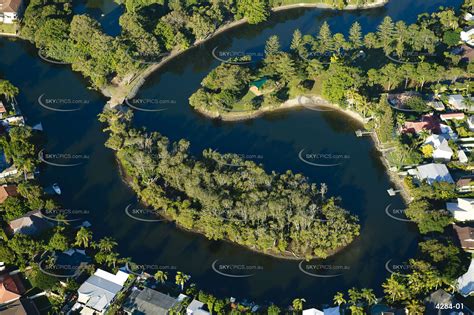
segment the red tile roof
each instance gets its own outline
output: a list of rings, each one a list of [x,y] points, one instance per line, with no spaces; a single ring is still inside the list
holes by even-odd
[[[0,11],[1,13],[10,12],[18,12],[21,6],[22,2],[22,0],[0,0]]]
[[[455,225],[454,224],[454,229],[458,236],[462,248],[466,250],[474,250],[474,228],[470,227],[462,227]]]
[[[410,122],[405,122],[404,127],[403,125],[402,132],[405,133],[418,133],[423,130],[426,130],[431,131],[435,133],[439,133],[440,129],[440,124],[438,120],[435,116],[431,115],[425,115],[421,117],[420,121]]]
[[[465,115],[464,113],[449,113],[445,114],[441,114],[440,117],[442,120],[453,119],[464,119]]]
[[[0,304],[9,302],[20,298],[25,291],[25,290],[18,276],[14,275],[13,276],[5,274],[0,277]]]
[[[8,197],[13,196],[17,196],[18,194],[17,189],[15,185],[3,185],[5,186],[0,186],[0,203],[3,203]]]

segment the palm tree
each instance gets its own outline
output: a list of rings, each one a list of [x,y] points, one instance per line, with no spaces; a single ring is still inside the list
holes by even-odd
[[[154,278],[160,283],[165,283],[168,278],[168,273],[161,270],[160,270],[155,273]]]
[[[333,298],[334,303],[339,306],[341,306],[343,304],[347,303],[347,302],[344,297],[344,294],[341,292],[337,292]]]
[[[185,283],[190,279],[190,276],[178,271],[176,275],[175,280],[176,284],[180,286],[181,287],[181,291],[183,291]]]
[[[406,303],[406,308],[408,312],[408,315],[423,315],[425,310],[425,308],[423,304],[416,300],[410,300],[410,301]]]
[[[384,292],[391,298],[393,302],[397,300],[405,300],[408,294],[406,286],[398,281],[397,280],[393,274],[390,278],[388,278],[386,282],[382,284],[383,289],[384,287]]]
[[[292,304],[294,311],[299,312],[303,310],[303,303],[307,301],[306,300],[302,298],[297,298],[293,300]]]
[[[356,305],[361,296],[361,294],[356,288],[352,288],[348,290],[349,298],[350,303],[354,305]]]
[[[369,306],[375,304],[377,301],[377,299],[372,289],[363,288],[361,291],[361,297],[364,298]]]
[[[105,260],[107,264],[107,266],[115,268],[116,264],[117,261],[119,257],[118,253],[113,252],[109,252],[105,257]]]
[[[351,310],[351,314],[354,315],[365,315],[366,313],[364,311],[363,307],[354,305],[352,305],[348,308]]]
[[[106,252],[110,252],[117,246],[117,242],[113,239],[109,237],[104,237],[106,238],[101,239],[97,245],[100,251]]]
[[[75,245],[85,247],[83,248],[88,248],[92,239],[92,232],[86,228],[85,227],[81,227],[78,231],[76,235],[75,241]]]

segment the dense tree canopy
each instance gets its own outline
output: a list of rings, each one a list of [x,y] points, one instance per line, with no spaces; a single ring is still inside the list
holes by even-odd
[[[337,205],[337,199],[325,197],[326,190],[311,183],[303,176],[289,171],[283,174],[267,173],[261,166],[231,154],[223,155],[211,150],[205,150],[198,160],[189,154],[189,143],[184,140],[172,143],[166,138],[157,133],[147,133],[127,127],[130,116],[107,110],[101,116],[101,120],[108,123],[112,132],[108,146],[117,150],[117,155],[122,165],[132,180],[131,184],[145,203],[160,211],[183,227],[204,233],[210,239],[227,239],[263,252],[286,255],[291,253],[300,257],[326,257],[352,241],[360,233],[356,218]]]

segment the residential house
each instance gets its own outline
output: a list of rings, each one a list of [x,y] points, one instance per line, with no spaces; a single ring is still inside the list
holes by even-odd
[[[466,297],[474,293],[474,259],[472,259],[469,267],[467,272],[458,278],[456,282],[456,286],[459,293],[465,297]]]
[[[11,275],[7,273],[3,273],[5,274],[0,275],[0,306],[19,300],[23,293],[25,293],[25,289],[18,275]]]
[[[12,24],[18,20],[22,12],[23,8],[23,1],[21,0],[0,0],[0,23]]]
[[[441,135],[447,140],[457,140],[458,138],[458,136],[450,126],[445,124],[440,124],[440,135]]]
[[[129,274],[119,270],[115,275],[101,269],[97,269],[94,274],[87,279],[78,289],[78,298],[71,311],[81,314],[104,314],[113,302],[116,296],[122,289],[129,276]]]
[[[3,178],[9,177],[17,174],[18,172],[17,168],[13,165],[10,165],[7,161],[4,152],[1,152],[0,155],[0,179]]]
[[[471,178],[460,178],[456,183],[456,190],[461,193],[465,193],[472,192],[474,191],[474,180]]]
[[[456,221],[464,222],[466,221],[470,221],[474,220],[474,199],[462,198],[457,198],[457,202],[450,202],[446,203],[447,210],[452,214]]]
[[[322,311],[315,308],[314,308],[303,310],[303,315],[340,315],[340,308],[338,307],[335,307],[331,308],[326,308]]]
[[[449,95],[448,97],[448,101],[449,105],[458,110],[465,110],[467,109],[467,105],[466,104],[463,96],[459,94],[454,94],[456,95]]]
[[[18,194],[16,185],[3,185],[1,186],[0,187],[0,204],[2,204],[8,197],[13,196],[17,196]]]
[[[464,20],[467,21],[474,21],[474,16],[473,14],[468,12],[468,14],[467,12],[464,16]]]
[[[54,225],[44,217],[40,210],[34,210],[36,211],[31,211],[27,213],[23,216],[17,219],[10,221],[9,226],[13,234],[21,233],[27,235],[34,235],[42,232],[52,227]]]
[[[447,140],[442,136],[434,134],[426,138],[425,145],[429,145],[433,147],[433,152],[432,156],[435,161],[450,161],[453,154],[453,150],[450,147]]]
[[[415,174],[420,181],[426,181],[430,185],[436,182],[441,182],[454,183],[454,182],[447,168],[444,164],[431,163],[429,164],[421,165],[417,166]]]
[[[425,314],[434,315],[468,315],[473,314],[471,310],[464,304],[459,303],[457,299],[453,295],[448,293],[442,289],[439,289],[431,294],[425,299],[425,303],[426,307]],[[458,309],[454,308],[447,308],[449,309],[440,308],[440,305],[443,305],[455,307],[458,306]]]
[[[445,121],[452,120],[462,120],[465,118],[465,114],[461,112],[457,112],[455,113],[449,113],[441,114],[440,116],[441,120]]]
[[[423,130],[431,131],[433,133],[439,133],[440,131],[440,124],[437,118],[433,114],[429,114],[427,115],[423,115],[419,121],[407,122],[406,121],[402,127],[401,133],[418,133],[422,131]]]
[[[61,266],[68,266],[68,268],[56,270],[60,275],[65,276],[78,277],[85,266],[92,262],[91,258],[87,256],[84,250],[76,249],[69,249],[62,252],[55,252],[54,255],[55,260],[55,264]]]
[[[434,109],[434,110],[439,111],[444,111],[445,109],[445,108],[444,104],[440,101],[439,101],[434,100],[429,102],[426,104]]]
[[[464,164],[468,162],[469,160],[465,152],[463,151],[465,150],[459,149],[457,152],[459,162]]]
[[[0,179],[7,178],[18,174],[19,172],[15,165],[12,165],[0,172]]]
[[[186,309],[186,315],[209,315],[210,313],[206,310],[205,309],[205,304],[195,299],[193,299]]]
[[[170,311],[176,307],[181,303],[181,299],[177,298],[164,294],[160,292],[146,287],[141,290],[135,287],[134,286],[131,293],[128,297],[123,305],[123,309],[126,314],[135,315],[135,314],[152,315],[167,315]]]
[[[389,306],[385,304],[379,303],[377,303],[370,308],[369,314],[372,315],[407,315],[407,313],[405,309],[395,308]]]
[[[469,116],[469,118],[467,120],[468,126],[470,131],[474,131],[474,116]]]
[[[462,31],[460,34],[460,37],[462,41],[463,41],[470,46],[474,46],[474,28],[470,29],[466,31]]]
[[[7,112],[7,110],[3,102],[0,99],[0,118],[4,118],[6,116]]]
[[[455,224],[454,224],[453,228],[456,233],[461,245],[462,249],[468,252],[474,252],[474,228],[472,227],[461,227]]]
[[[40,315],[40,313],[33,300],[26,298],[22,298],[6,305],[0,306],[0,313],[3,315]]]

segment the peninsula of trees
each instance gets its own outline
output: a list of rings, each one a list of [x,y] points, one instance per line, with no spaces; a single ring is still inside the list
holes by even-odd
[[[71,0],[31,0],[25,12],[20,31],[21,37],[33,42],[44,57],[72,65],[73,70],[81,72],[91,83],[94,88],[103,90],[105,94],[118,94],[125,97],[139,79],[141,73],[152,63],[158,62],[168,55],[185,50],[197,42],[207,39],[229,23],[245,19],[249,24],[256,24],[267,20],[273,8],[294,3],[296,1],[282,0],[222,0],[204,1],[186,0],[154,1],[124,0],[125,12],[120,18],[121,33],[116,37],[105,34],[97,21],[86,15],[73,15]],[[302,0],[301,3],[318,4],[341,9],[348,5],[360,7],[377,2],[372,0]]]
[[[460,56],[450,52],[450,48],[459,42],[459,26],[458,17],[453,8],[443,8],[431,15],[425,14],[420,15],[417,23],[409,25],[402,21],[395,22],[387,16],[378,27],[376,32],[363,35],[360,24],[356,21],[347,32],[347,36],[341,33],[333,34],[328,24],[324,22],[316,35],[303,35],[298,29],[294,33],[289,52],[281,49],[278,36],[272,36],[267,40],[263,60],[252,60],[250,56],[246,56],[227,60],[210,72],[201,83],[202,87],[189,98],[191,106],[211,116],[232,117],[237,112],[248,112],[277,109],[284,102],[302,95],[317,95],[342,108],[350,108],[365,118],[383,119],[385,110],[372,100],[384,92],[411,89],[419,91],[438,91],[443,83],[451,82],[452,87],[462,87],[468,84],[467,79],[472,78],[474,67],[472,63],[461,62]]]
[[[110,136],[105,145],[116,151],[118,159],[132,188],[136,191],[142,201],[155,209],[160,214],[174,221],[180,226],[190,230],[202,233],[210,239],[218,240],[225,239],[250,248],[257,251],[288,258],[301,258],[326,257],[352,242],[359,233],[358,219],[339,206],[337,198],[328,197],[326,185],[311,184],[302,174],[266,172],[262,166],[250,161],[245,161],[236,155],[230,154],[223,155],[211,150],[205,150],[199,158],[191,156],[189,152],[190,143],[184,140],[173,142],[157,133],[148,133],[130,127],[131,111],[125,113],[114,110],[105,110],[99,120],[107,123]]]

